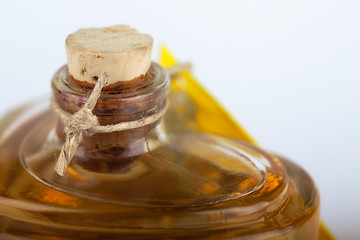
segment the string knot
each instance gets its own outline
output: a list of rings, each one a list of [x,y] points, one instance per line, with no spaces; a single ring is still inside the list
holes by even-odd
[[[91,110],[88,108],[82,108],[77,112],[67,118],[63,120],[64,126],[64,133],[67,135],[82,132],[86,136],[92,136],[94,133],[91,129],[99,124],[98,118],[94,115],[93,115]]]

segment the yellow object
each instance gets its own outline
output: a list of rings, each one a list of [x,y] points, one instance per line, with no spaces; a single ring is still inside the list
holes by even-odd
[[[171,90],[176,91],[174,90],[180,91],[189,96],[196,106],[196,129],[206,132],[243,140],[255,144],[256,142],[232,117],[195,79],[191,74],[190,71],[184,71],[171,81]],[[161,46],[160,63],[163,67],[170,67],[177,64],[177,61],[166,47]],[[318,240],[333,240],[335,239],[325,225],[322,222],[320,226]]]

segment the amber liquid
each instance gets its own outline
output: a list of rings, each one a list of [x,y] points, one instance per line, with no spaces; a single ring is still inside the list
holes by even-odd
[[[90,159],[84,165],[84,159],[74,161],[64,178],[55,175],[52,169],[57,152],[53,152],[38,161],[39,172],[44,171],[45,178],[54,180],[57,185],[45,184],[32,176],[21,164],[21,143],[32,127],[42,121],[55,123],[55,118],[49,112],[45,112],[23,124],[7,137],[0,138],[0,239],[182,239],[316,239],[319,225],[319,199],[316,188],[308,175],[297,166],[285,160],[275,163],[275,167],[267,173],[264,181],[256,177],[258,173],[246,164],[239,167],[247,170],[239,173],[227,171],[225,165],[209,164],[207,158],[217,159],[209,153],[205,149],[193,149],[187,153],[174,151],[170,146],[163,146],[118,164],[109,163],[95,173],[91,165],[99,163]],[[9,115],[3,121],[0,130],[5,128],[15,116]],[[38,147],[41,141],[36,142],[36,137],[29,146]],[[35,135],[43,135],[40,130]],[[140,166],[142,170],[134,171]],[[77,183],[69,180],[76,179]]]

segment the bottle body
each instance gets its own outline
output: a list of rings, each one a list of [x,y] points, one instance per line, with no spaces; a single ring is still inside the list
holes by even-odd
[[[173,119],[178,119],[170,101],[170,109],[159,124],[146,131],[138,131],[136,139],[131,132],[114,136],[88,139],[86,143],[78,149],[77,154],[64,177],[57,176],[53,170],[62,141],[61,126],[56,115],[49,109],[44,109],[15,127],[16,119],[24,117],[27,111],[35,111],[26,108],[5,116],[0,126],[0,159],[1,163],[0,176],[0,236],[5,239],[179,239],[187,238],[198,239],[316,239],[319,226],[319,196],[315,185],[309,176],[299,167],[288,161],[270,154],[248,143],[206,134],[182,127],[179,122],[174,123]],[[158,103],[153,105],[163,107],[163,98],[154,97]],[[92,150],[98,142],[107,144],[100,145],[96,151]],[[114,139],[117,139],[115,146],[108,147]],[[126,138],[127,145],[119,143]],[[107,114],[103,118],[112,117]]]

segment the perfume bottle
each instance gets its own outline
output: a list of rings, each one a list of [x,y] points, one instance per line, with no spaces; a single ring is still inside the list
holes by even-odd
[[[247,142],[201,132],[197,126],[196,107],[190,98],[169,89],[169,77],[167,71],[159,65],[151,61],[152,38],[126,26],[117,26],[108,28],[82,29],[70,35],[66,41],[68,64],[57,71],[52,80],[52,109],[47,102],[20,107],[2,118],[0,128],[0,239],[317,239],[319,227],[319,196],[316,186],[308,174],[298,166],[287,160],[269,153]],[[73,116],[87,107],[100,81],[107,82],[93,102],[90,115],[80,119]],[[89,135],[89,129],[105,129]]]

